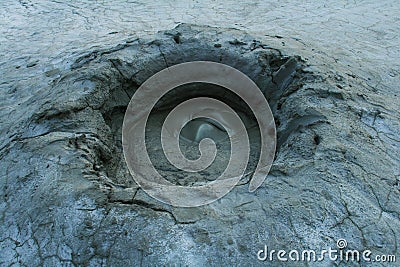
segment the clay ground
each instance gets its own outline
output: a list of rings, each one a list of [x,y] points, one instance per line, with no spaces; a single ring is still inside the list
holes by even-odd
[[[1,194],[0,266],[54,266],[183,265],[188,266],[264,264],[257,261],[256,254],[263,244],[290,249],[290,243],[296,247],[321,249],[329,245],[334,247],[337,238],[346,238],[351,249],[372,249],[374,254],[396,254],[399,262],[400,224],[399,112],[400,56],[400,4],[395,1],[225,1],[73,1],[35,1],[22,0],[0,2],[0,190]],[[37,97],[49,95],[52,83],[69,71],[78,58],[96,50],[110,51],[119,44],[134,42],[137,38],[151,40],[156,32],[172,29],[182,23],[212,26],[240,38],[241,30],[285,54],[301,56],[322,78],[314,92],[325,92],[324,100],[313,102],[312,96],[299,98],[311,105],[332,104],[317,108],[329,123],[294,134],[291,142],[305,142],[303,148],[289,148],[286,143],[279,153],[270,178],[256,196],[247,195],[245,188],[239,189],[217,204],[191,211],[165,208],[128,189],[103,188],[82,179],[83,162],[73,163],[80,143],[89,144],[62,131],[42,131],[48,124],[29,125],[35,111],[40,111],[43,103]],[[305,149],[309,131],[322,137],[310,151]],[[348,266],[347,263],[324,261],[310,266]],[[78,93],[66,90],[67,100],[79,102]],[[86,115],[77,109],[76,120],[84,120]],[[51,121],[53,116],[43,113],[46,120]],[[287,109],[297,107],[294,101]],[[76,148],[66,141],[74,140]],[[217,32],[214,27],[204,31]],[[90,126],[98,123],[93,119]],[[298,105],[307,112],[307,107]]]

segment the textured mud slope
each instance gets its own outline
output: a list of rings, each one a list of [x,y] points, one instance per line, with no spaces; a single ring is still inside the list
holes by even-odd
[[[45,86],[42,79],[23,81],[2,94],[0,154],[1,162],[1,226],[0,234],[1,264],[42,265],[122,265],[180,263],[194,265],[258,264],[256,254],[266,243],[271,247],[288,249],[323,248],[335,245],[337,239],[346,238],[351,249],[370,249],[375,254],[397,254],[400,232],[398,135],[399,131],[399,115],[394,102],[389,102],[377,92],[376,88],[327,56],[315,55],[312,49],[283,49],[279,38],[248,35],[240,31],[188,25],[182,25],[151,37],[125,40],[114,46],[97,48],[69,57],[66,69],[47,74],[52,80]],[[278,151],[270,174],[256,193],[249,193],[246,180],[225,197],[209,206],[187,209],[170,207],[150,199],[130,178],[121,155],[120,132],[124,109],[138,86],[154,73],[168,66],[190,60],[209,60],[225,63],[241,70],[256,82],[268,99],[276,120],[278,133]],[[31,89],[37,91],[33,97],[18,96],[19,91]],[[173,96],[158,106],[160,110],[172,100]],[[241,105],[232,97],[231,104]]]

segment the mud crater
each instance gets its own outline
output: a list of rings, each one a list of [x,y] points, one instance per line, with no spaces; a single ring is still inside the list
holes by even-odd
[[[296,104],[299,108],[285,108],[286,102],[290,98],[291,104],[306,83],[312,83],[315,79],[315,74],[305,71],[306,63],[298,56],[283,55],[280,51],[258,41],[247,35],[235,36],[218,32],[205,32],[197,31],[186,25],[182,25],[174,30],[160,33],[155,40],[134,39],[115,47],[83,54],[71,67],[71,71],[53,83],[53,93],[57,102],[43,106],[43,111],[38,113],[34,118],[32,131],[40,129],[43,133],[55,131],[70,132],[78,136],[70,143],[81,152],[77,155],[88,161],[89,171],[84,172],[94,180],[107,181],[114,186],[131,187],[135,185],[128,171],[123,157],[121,141],[121,131],[124,114],[131,97],[143,82],[157,72],[169,66],[185,62],[198,60],[219,62],[236,68],[251,78],[258,86],[268,101],[275,118],[278,138],[277,158],[283,147],[290,145],[290,140],[304,133],[304,129],[311,125],[326,120],[323,115],[300,103]],[[207,96],[216,98],[228,104],[247,118],[251,147],[251,155],[246,173],[250,175],[258,162],[259,148],[259,131],[249,107],[236,95],[223,88],[207,84],[191,84],[175,89],[163,97],[156,105],[147,124],[146,133],[149,154],[154,164],[163,176],[175,183],[184,185],[204,183],[226,167],[230,146],[224,142],[217,143],[219,157],[209,168],[198,174],[189,176],[185,173],[181,173],[167,162],[162,152],[159,137],[163,119],[170,109],[186,99],[199,96]],[[312,153],[312,146],[317,146],[321,141],[321,136],[306,130],[310,140],[310,147],[306,153]],[[193,149],[183,142],[180,147],[188,157],[196,158],[197,148]],[[89,143],[90,138],[95,141]]]

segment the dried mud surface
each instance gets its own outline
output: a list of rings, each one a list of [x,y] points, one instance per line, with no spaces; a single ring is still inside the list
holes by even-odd
[[[399,254],[400,219],[399,134],[399,96],[398,30],[395,26],[396,10],[387,2],[358,4],[354,2],[307,6],[281,1],[280,5],[226,3],[223,8],[213,2],[208,5],[178,3],[153,5],[145,2],[64,4],[54,1],[20,1],[2,3],[0,48],[2,76],[0,80],[1,114],[0,131],[0,193],[0,266],[79,266],[186,265],[190,266],[265,265],[257,260],[257,253],[266,243],[270,248],[297,249],[322,249],[335,246],[337,238],[345,238],[351,249],[370,249],[374,254]],[[150,198],[131,180],[121,153],[120,134],[124,110],[137,87],[154,73],[168,66],[190,60],[212,60],[236,67],[255,81],[268,99],[277,124],[278,149],[272,169],[263,185],[254,193],[248,193],[247,178],[224,198],[212,204],[197,208],[173,208]],[[348,266],[344,263],[324,262],[308,264],[314,266]],[[174,172],[160,162],[159,167],[166,173]],[[198,26],[179,22],[214,25],[220,27]],[[239,103],[232,97],[232,105]]]

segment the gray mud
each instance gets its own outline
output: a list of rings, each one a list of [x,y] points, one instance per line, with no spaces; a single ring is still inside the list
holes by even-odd
[[[63,57],[57,68],[44,72],[23,70],[18,81],[13,78],[14,73],[6,68],[1,86],[0,187],[1,196],[0,265],[31,266],[123,266],[186,265],[190,266],[265,265],[257,260],[257,251],[266,245],[278,249],[322,249],[334,246],[339,238],[346,238],[350,249],[370,249],[373,254],[399,254],[400,219],[399,140],[398,90],[384,82],[385,89],[379,90],[379,82],[354,74],[351,67],[338,63],[329,55],[315,53],[311,47],[296,48],[297,41],[287,41],[283,47],[281,37],[248,35],[242,31],[183,24],[174,29],[160,32],[153,36],[120,40],[118,44],[88,49]],[[225,197],[209,205],[197,208],[176,208],[165,205],[147,196],[135,183],[130,176],[121,153],[121,125],[126,106],[137,88],[155,72],[177,63],[195,60],[207,60],[221,62],[241,70],[256,82],[268,100],[276,121],[278,140],[276,158],[267,179],[255,193],[248,193],[248,177]],[[178,98],[173,95],[157,105],[156,111],[161,112]],[[245,110],[240,101],[232,97],[231,104]],[[337,266],[327,260],[311,266]],[[40,72],[36,78],[24,78],[26,73]],[[198,181],[196,176],[187,182]],[[173,170],[163,169],[168,174]]]

